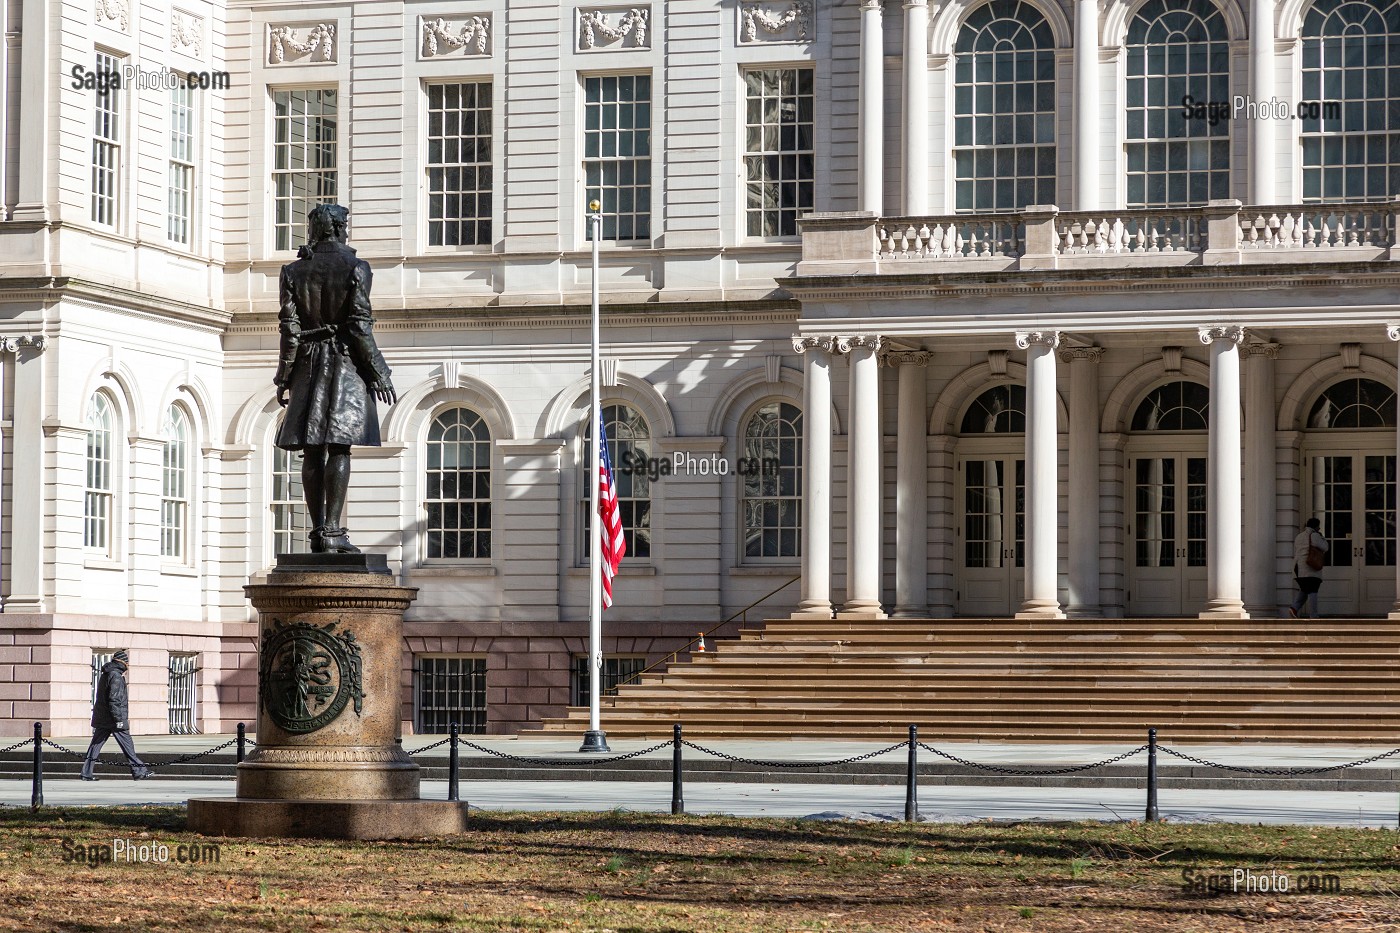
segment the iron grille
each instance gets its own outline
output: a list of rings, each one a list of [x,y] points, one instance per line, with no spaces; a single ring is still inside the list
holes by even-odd
[[[460,657],[419,657],[415,671],[417,686],[417,733],[422,734],[447,734],[453,722],[458,723],[463,733],[484,733],[486,726],[486,662],[484,658]]]
[[[606,656],[602,659],[603,675],[601,695],[612,696],[618,693],[618,683],[628,679],[646,667],[646,657],[622,656]],[[587,655],[578,655],[574,657],[572,683],[573,689],[572,706],[579,707],[588,706],[590,701],[590,673]]]
[[[181,654],[171,653],[168,662],[168,719],[169,733],[175,735],[188,735],[197,734],[196,703],[197,691],[196,687],[198,655],[194,654]]]

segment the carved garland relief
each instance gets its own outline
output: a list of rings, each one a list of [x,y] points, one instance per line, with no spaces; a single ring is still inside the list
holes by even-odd
[[[298,30],[307,27],[295,27],[288,25],[268,25],[268,65],[291,64],[290,59],[306,59],[295,63],[332,63],[337,62],[336,25],[322,23],[309,27],[304,40],[298,38]]]
[[[459,51],[468,56],[486,56],[492,54],[492,18],[488,13],[455,19],[420,17],[422,37],[421,58],[443,56]]]
[[[603,51],[601,47],[614,46],[613,50],[650,48],[649,29],[649,7],[633,7],[624,10],[620,8],[606,9],[578,10],[578,51]]]
[[[785,4],[771,5],[760,2],[742,2],[739,6],[739,40],[740,44],[795,42],[803,43],[814,40],[811,0],[788,0]]]

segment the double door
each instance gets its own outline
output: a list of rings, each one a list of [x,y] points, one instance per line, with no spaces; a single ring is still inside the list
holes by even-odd
[[[1330,547],[1319,595],[1320,611],[1325,615],[1347,617],[1384,615],[1393,605],[1396,594],[1396,454],[1364,451],[1344,454],[1313,454],[1307,458],[1306,481],[1311,507],[1307,514],[1319,518]]]
[[[959,460],[959,492],[960,518],[957,541],[959,570],[957,610],[960,615],[990,617],[1009,615],[1020,609],[1024,595],[1025,537],[1025,460],[1013,455],[966,456]]]
[[[1153,452],[1133,457],[1129,462],[1132,503],[1130,535],[1132,552],[1127,611],[1131,616],[1169,616],[1195,615],[1206,602],[1207,567],[1207,458],[1203,455]]]

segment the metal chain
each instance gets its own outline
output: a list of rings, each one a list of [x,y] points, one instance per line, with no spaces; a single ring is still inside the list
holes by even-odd
[[[411,756],[421,754],[441,746],[451,741],[450,736],[448,739],[444,739],[435,743],[423,747],[407,753]]]
[[[712,756],[734,762],[769,768],[785,768],[794,769],[817,768],[850,764],[864,761],[908,746],[907,740],[882,749],[840,760],[809,762],[790,762],[749,759],[716,750],[682,739],[682,745]]]
[[[1045,776],[1075,773],[1113,764],[1148,750],[1149,746],[1145,744],[1117,756],[1095,763],[1051,769],[1020,769],[980,763],[964,759],[923,743],[919,742],[920,748],[944,758],[966,766],[1007,775],[1028,776]]]
[[[236,740],[231,740],[223,744],[195,753],[159,762],[145,761],[147,768],[152,769],[190,762],[210,755],[236,745]],[[86,754],[69,749],[45,737],[43,743],[78,760],[86,760]],[[122,761],[99,757],[97,763],[104,764],[115,767],[124,767],[126,763]]]
[[[531,765],[569,767],[586,767],[623,761],[638,757],[672,745],[672,740],[667,740],[631,753],[603,758],[559,759],[538,758],[513,755],[488,748],[463,739],[459,739],[460,744],[491,756]]]
[[[1400,748],[1363,759],[1343,764],[1318,767],[1300,768],[1256,768],[1227,765],[1189,755],[1164,746],[1159,746],[1159,750],[1166,754],[1200,765],[1233,772],[1269,776],[1295,776],[1317,774],[1348,769],[1400,755]]]
[[[19,749],[34,742],[32,738],[26,738],[26,739],[0,750],[0,754],[8,753]]]

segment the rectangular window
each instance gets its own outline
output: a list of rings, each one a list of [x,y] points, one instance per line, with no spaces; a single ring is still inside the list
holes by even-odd
[[[91,218],[93,222],[108,226],[116,226],[117,217],[121,163],[121,90],[118,86],[123,59],[100,50],[96,55],[95,70],[98,80],[98,88],[94,91],[95,115],[93,135],[91,189]]]
[[[484,733],[486,728],[486,662],[484,658],[460,657],[429,657],[419,656],[415,667],[417,708],[417,733],[422,734],[447,734],[453,723],[457,723],[463,733]]]
[[[646,666],[646,658],[634,656],[603,656],[602,661],[603,672],[601,696],[617,696],[619,683],[635,683],[635,678]],[[573,661],[573,675],[571,679],[572,693],[572,707],[587,707],[590,702],[591,677],[587,655],[575,655]]]
[[[484,245],[492,242],[492,83],[433,84],[428,87],[428,233],[430,246]]]
[[[585,77],[584,173],[586,190],[585,202],[601,201],[602,225],[601,239],[607,241],[650,240],[651,184],[651,79],[649,75]],[[587,237],[592,238],[591,224],[587,224]]]
[[[955,56],[953,172],[955,176],[955,208],[958,213],[1018,211],[1032,204],[1054,204],[1056,187],[1055,104],[1055,52],[1048,48],[1014,48],[1011,41],[1002,37],[978,51],[959,51]]]
[[[198,732],[196,715],[198,654],[170,652],[168,663],[168,727],[171,735],[192,735]]]
[[[185,85],[170,90],[170,147],[168,169],[168,197],[167,234],[170,241],[187,246],[191,244],[191,233],[194,191],[194,105],[193,90]]]
[[[114,651],[109,649],[93,649],[91,659],[91,680],[90,705],[95,706],[96,700],[98,683],[102,668],[112,660]]]
[[[796,236],[798,217],[812,210],[814,205],[814,123],[813,68],[787,68],[746,72],[747,93],[746,130],[747,235],[755,237]]]
[[[338,104],[337,91],[333,89],[274,90],[274,154],[272,179],[275,205],[275,249],[290,251],[304,234],[306,217],[312,207],[321,203],[333,203],[337,196],[337,158]]]
[[[308,533],[311,529],[304,498],[301,476],[302,454],[277,448],[274,450],[272,507],[274,535],[274,554],[308,553],[309,549]]]

